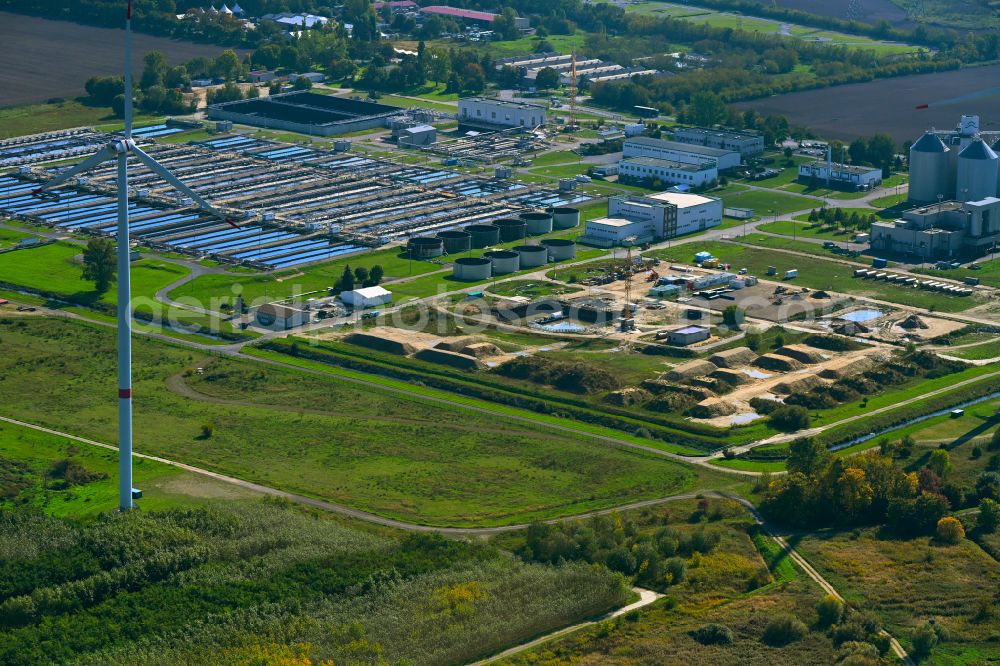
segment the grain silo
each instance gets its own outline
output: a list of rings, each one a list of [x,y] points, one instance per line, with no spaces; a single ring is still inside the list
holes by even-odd
[[[467,231],[450,230],[439,232],[436,236],[443,241],[444,251],[449,254],[456,254],[467,251],[472,248],[472,235]]]
[[[569,207],[556,207],[551,209],[553,220],[553,225],[555,229],[567,229],[579,226],[580,220],[580,212],[578,209]]]
[[[959,153],[956,191],[957,199],[961,201],[977,201],[997,195],[998,181],[1000,177],[1000,159],[997,155],[980,137],[971,142]]]
[[[544,266],[548,261],[548,249],[540,245],[524,245],[513,248],[519,255],[519,264],[521,269]]]
[[[471,236],[472,247],[477,248],[484,248],[498,243],[500,237],[499,228],[492,224],[472,224],[465,227],[465,229]]]
[[[514,218],[495,219],[494,224],[499,228],[501,241],[508,242],[518,240],[525,238],[527,230],[527,225],[523,220]]]
[[[492,263],[492,275],[499,275],[517,272],[520,267],[520,256],[517,252],[506,250],[497,250],[484,253],[484,258],[489,259]]]
[[[410,238],[407,245],[410,258],[423,259],[437,257],[442,255],[444,251],[443,239],[426,236],[418,236]]]
[[[924,203],[937,201],[939,196],[946,198],[952,189],[949,182],[949,147],[933,132],[927,132],[910,147],[909,160],[910,181],[909,186],[909,201]]]
[[[520,214],[520,218],[526,225],[527,235],[538,235],[552,232],[553,226],[553,218],[550,213],[542,212],[527,212]]]
[[[453,275],[457,280],[474,281],[480,281],[487,280],[491,277],[492,271],[492,262],[489,258],[471,257],[463,257],[456,260],[453,267]]]
[[[555,262],[576,258],[576,242],[566,239],[555,238],[553,239],[545,239],[541,241],[542,246],[547,249],[549,260]]]

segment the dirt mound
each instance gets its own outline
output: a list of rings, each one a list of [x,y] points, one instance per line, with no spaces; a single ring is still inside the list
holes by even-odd
[[[781,382],[775,385],[772,390],[776,393],[785,394],[790,394],[809,391],[824,383],[817,374],[807,374],[803,376]]]
[[[695,418],[711,418],[732,415],[738,411],[737,406],[731,402],[720,398],[710,398],[698,403],[689,413]]]
[[[643,389],[636,387],[628,387],[623,389],[611,392],[606,396],[605,401],[611,404],[626,407],[642,404],[649,401],[654,397],[651,393]]]
[[[474,344],[485,341],[479,338],[465,336],[442,340],[434,345],[435,348],[453,352],[460,352],[466,347],[472,344]]]
[[[710,377],[734,386],[753,382],[753,378],[746,374],[737,370],[726,368],[721,368],[710,374]]]
[[[900,322],[899,321],[899,326],[907,330],[926,329],[930,327],[915,314],[912,314]]]
[[[761,355],[753,364],[761,368],[781,372],[789,372],[802,369],[805,365],[797,360],[788,356],[780,355],[772,353]]]
[[[737,368],[749,365],[757,358],[757,354],[747,347],[737,347],[713,354],[709,359],[710,362],[722,368]]]
[[[707,375],[716,369],[716,365],[705,360],[695,360],[677,366],[666,373],[666,378],[674,380],[682,380]]]
[[[446,365],[465,370],[479,370],[485,368],[484,364],[476,358],[455,352],[433,348],[419,350],[414,356],[421,360]]]
[[[871,357],[865,356],[860,357],[840,359],[827,365],[819,374],[822,377],[829,379],[839,379],[863,373],[873,367],[874,361]]]
[[[689,395],[701,400],[715,396],[711,391],[698,387],[675,384],[661,379],[647,379],[642,382],[641,387],[654,395],[681,394]]]
[[[461,353],[478,358],[487,358],[501,355],[505,352],[493,344],[488,342],[478,342],[467,345],[461,349]]]
[[[775,351],[776,354],[792,358],[804,364],[812,364],[819,363],[826,360],[827,356],[820,351],[805,345],[795,344],[781,347]]]
[[[394,339],[381,337],[373,334],[365,333],[352,333],[344,338],[345,342],[383,352],[400,355],[410,355],[417,351],[417,347],[410,343]]]

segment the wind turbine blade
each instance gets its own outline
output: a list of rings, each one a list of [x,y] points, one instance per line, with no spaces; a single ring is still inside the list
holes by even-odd
[[[132,73],[131,50],[131,29],[132,1],[128,0],[125,32],[124,65],[124,114],[125,118],[124,135],[126,139],[130,139],[132,132]]]
[[[132,144],[129,149],[152,171],[160,176],[177,190],[193,200],[200,208],[209,213],[224,220],[233,227],[239,228],[232,219],[209,204],[201,197],[140,148]]]
[[[71,178],[94,168],[102,163],[116,158],[115,152],[106,146],[90,157],[43,184],[40,188],[32,192],[32,194],[38,194],[45,190],[59,185],[65,182]]]

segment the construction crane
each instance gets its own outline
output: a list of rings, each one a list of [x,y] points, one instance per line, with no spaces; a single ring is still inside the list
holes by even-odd
[[[635,330],[635,325],[632,300],[632,283],[633,269],[632,246],[636,240],[636,236],[629,236],[624,239],[627,248],[626,257],[626,265],[624,270],[625,282],[624,304],[622,309],[621,328],[621,332],[629,332]]]

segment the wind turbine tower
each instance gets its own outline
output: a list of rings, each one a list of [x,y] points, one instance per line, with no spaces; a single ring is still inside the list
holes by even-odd
[[[45,190],[55,187],[108,161],[116,160],[117,168],[117,299],[119,462],[119,507],[122,512],[133,509],[132,460],[132,384],[131,361],[131,327],[132,311],[130,287],[130,258],[128,196],[128,156],[133,155],[143,164],[193,201],[203,210],[224,220],[232,226],[238,228],[233,220],[214,208],[136,145],[132,138],[131,16],[133,3],[129,0],[125,24],[124,87],[125,100],[124,113],[124,136],[114,140],[90,157],[45,183],[33,194],[40,194]]]

